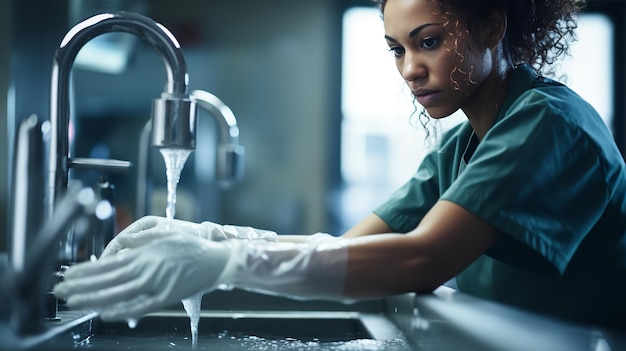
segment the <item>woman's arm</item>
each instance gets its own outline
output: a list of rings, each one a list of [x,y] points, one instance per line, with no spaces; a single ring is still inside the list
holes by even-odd
[[[342,235],[343,238],[353,238],[366,235],[386,233],[392,232],[392,230],[380,217],[373,213],[372,213]],[[303,242],[310,238],[310,235],[288,235],[282,234],[278,236],[278,241],[291,242]]]
[[[393,233],[392,229],[378,216],[372,213],[346,232],[342,237],[348,240],[348,262],[343,294],[350,298],[369,298],[409,292],[431,291],[455,276],[486,251],[495,240],[498,232],[495,228],[463,208],[451,202],[443,200],[436,203],[415,229],[407,234]],[[301,241],[309,236],[285,236],[281,241]]]
[[[352,238],[367,235],[375,234],[388,233],[392,232],[392,230],[377,214],[371,213],[360,222],[355,225],[342,235],[342,237],[347,238]]]
[[[368,298],[410,292],[431,291],[460,272],[488,249],[495,240],[498,232],[495,228],[461,207],[451,202],[443,200],[438,202],[427,214],[416,228],[408,234],[385,234],[351,239],[348,243],[348,264],[344,290],[344,295],[351,298]],[[370,223],[369,228],[375,228],[377,220],[370,216],[356,227]]]

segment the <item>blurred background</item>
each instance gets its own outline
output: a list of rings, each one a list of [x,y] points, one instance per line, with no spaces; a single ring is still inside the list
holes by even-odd
[[[217,133],[214,121],[200,111],[197,146],[185,165],[178,188],[176,218],[198,221],[208,220],[226,224],[247,225],[288,234],[327,232],[338,235],[366,215],[412,174],[426,151],[423,129],[410,118],[414,108],[385,45],[379,12],[368,1],[346,0],[182,0],[1,0],[0,11],[0,161],[4,166],[0,174],[0,225],[8,229],[9,200],[15,128],[19,121],[34,113],[41,119],[48,119],[52,58],[62,38],[71,27],[91,15],[109,11],[129,11],[143,14],[166,26],[180,42],[188,67],[191,89],[203,89],[217,96],[235,113],[240,129],[240,143],[246,148],[244,179],[227,189],[219,186],[214,177],[214,162]],[[152,99],[159,97],[166,80],[162,62],[151,47],[129,34],[112,34],[95,38],[80,54],[73,71],[72,138],[74,157],[113,158],[138,163],[141,131],[149,119]],[[599,110],[624,153],[626,141],[626,67],[626,2],[615,0],[592,1],[580,23],[578,43],[559,71],[565,81]],[[107,175],[115,186],[114,197],[119,229],[146,213],[137,211],[138,183],[149,190],[148,213],[165,215],[165,167],[159,151],[150,149],[147,183],[139,183],[136,166],[128,173]],[[101,173],[74,170],[72,176],[89,185],[96,183]],[[441,123],[444,129],[464,118],[457,114]],[[6,236],[1,236],[0,250],[6,249]]]

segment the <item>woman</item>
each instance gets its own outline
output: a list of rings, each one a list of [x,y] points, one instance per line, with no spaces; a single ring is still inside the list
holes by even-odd
[[[413,177],[385,203],[340,238],[321,233],[310,236],[286,236],[251,228],[167,220],[157,217],[144,217],[127,228],[110,243],[99,261],[75,265],[66,272],[65,281],[54,289],[72,307],[98,309],[104,319],[132,319],[197,293],[216,289],[239,288],[303,299],[327,299],[349,301],[401,293],[430,291],[455,276],[461,291],[551,315],[589,323],[620,325],[626,310],[621,300],[626,293],[626,274],[626,166],[610,134],[595,110],[567,87],[539,75],[567,48],[582,1],[548,0],[540,1],[380,0],[386,39],[399,71],[417,101],[433,119],[445,118],[461,108],[469,120],[442,136],[439,147],[426,157]]]

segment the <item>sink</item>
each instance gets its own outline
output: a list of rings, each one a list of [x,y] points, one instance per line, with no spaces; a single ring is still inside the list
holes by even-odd
[[[393,350],[404,351],[410,349],[399,330],[387,319],[382,315],[356,312],[278,311],[223,312],[203,311],[200,316],[197,350],[305,350],[309,351],[324,350]],[[184,311],[164,311],[144,316],[133,329],[126,322],[107,323],[101,322],[94,328],[95,332],[75,342],[75,349],[106,350],[183,350],[192,349],[191,342],[190,319]]]
[[[235,291],[215,293],[203,300],[199,326],[198,350],[257,350],[352,351],[465,350],[469,351],[510,350],[588,351],[593,350],[626,350],[626,338],[623,331],[570,323],[473,297],[441,286],[432,294],[404,294],[379,300],[347,305],[316,301],[303,302]],[[129,328],[127,323],[103,323],[94,313],[66,310],[59,310],[60,320],[49,322],[49,331],[17,341],[7,337],[13,335],[0,325],[0,351],[31,350],[60,351],[90,349],[95,350],[192,350],[189,318],[183,308],[163,311],[143,317],[134,329]]]

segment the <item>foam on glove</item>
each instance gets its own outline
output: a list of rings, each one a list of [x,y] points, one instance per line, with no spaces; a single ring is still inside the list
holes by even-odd
[[[102,253],[101,258],[112,256],[125,249],[138,247],[149,243],[155,240],[159,233],[164,237],[176,233],[190,235],[209,240],[216,241],[222,241],[231,239],[256,240],[278,241],[278,235],[272,231],[256,229],[251,227],[224,225],[206,221],[201,223],[197,223],[175,219],[168,219],[164,217],[156,216],[146,216],[137,220],[130,225],[113,238]],[[153,229],[159,228],[164,229],[157,233]]]
[[[262,230],[250,227],[227,225],[217,225],[212,222],[202,222],[201,225],[205,228],[205,232],[209,234],[211,240],[215,241],[219,241],[232,239],[255,240],[278,241],[278,235],[274,231]]]

